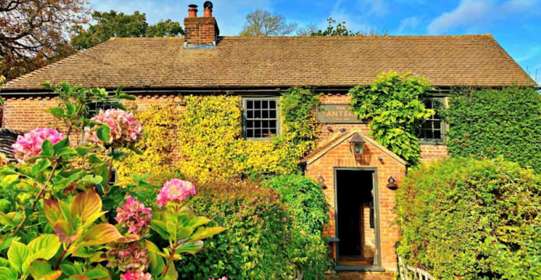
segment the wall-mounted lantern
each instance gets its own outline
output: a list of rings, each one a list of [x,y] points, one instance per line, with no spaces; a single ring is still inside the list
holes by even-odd
[[[364,140],[360,134],[356,133],[352,136],[352,137],[350,141],[350,148],[356,159],[359,159],[362,154],[364,150],[365,141]]]
[[[391,175],[388,179],[387,188],[392,189],[390,190],[394,190],[398,189],[398,187],[397,180],[392,176]]]

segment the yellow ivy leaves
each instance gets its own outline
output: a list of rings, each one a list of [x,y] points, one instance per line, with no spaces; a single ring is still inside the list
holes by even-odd
[[[299,160],[313,144],[307,143],[299,143],[293,140],[293,136],[285,128],[282,135],[266,140],[247,140],[242,137],[242,122],[241,99],[237,96],[185,96],[185,106],[180,106],[172,102],[152,107],[137,114],[144,126],[144,137],[137,147],[145,152],[141,154],[131,154],[117,166],[120,184],[130,183],[130,174],[147,173],[151,182],[158,183],[176,173],[203,182],[219,179],[229,179],[291,173],[297,171]]]

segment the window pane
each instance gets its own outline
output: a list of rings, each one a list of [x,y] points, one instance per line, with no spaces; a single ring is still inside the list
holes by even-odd
[[[277,104],[276,100],[269,98],[250,98],[245,101],[245,112],[244,116],[247,118],[243,122],[245,126],[244,128],[245,136],[251,138],[256,138],[269,137],[276,134],[278,130],[277,107],[276,109]]]
[[[426,108],[435,110],[436,114],[429,119],[422,122],[419,126],[417,130],[418,137],[422,139],[429,140],[440,140],[444,138],[442,133],[443,127],[443,122],[441,117],[439,113],[439,109],[443,107],[443,99],[434,97],[435,98],[425,98],[423,101]]]

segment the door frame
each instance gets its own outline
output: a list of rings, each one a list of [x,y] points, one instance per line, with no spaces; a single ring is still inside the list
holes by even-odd
[[[335,235],[338,242],[340,242],[339,237],[338,214],[338,171],[367,171],[372,173],[373,202],[374,208],[374,225],[375,233],[376,251],[376,255],[374,259],[374,264],[367,267],[381,267],[381,253],[380,230],[380,223],[379,190],[377,182],[377,168],[373,167],[333,167],[334,185],[334,209],[335,231]],[[335,244],[336,256],[336,262],[340,256],[339,249],[339,244]]]

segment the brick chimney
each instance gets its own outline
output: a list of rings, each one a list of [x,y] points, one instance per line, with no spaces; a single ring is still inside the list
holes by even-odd
[[[219,34],[219,29],[216,20],[213,16],[213,3],[207,0],[204,4],[204,12],[202,17],[198,17],[197,12],[198,12],[197,5],[193,4],[189,5],[188,10],[188,16],[184,19],[185,39],[184,48],[207,48],[216,46],[217,41]]]

